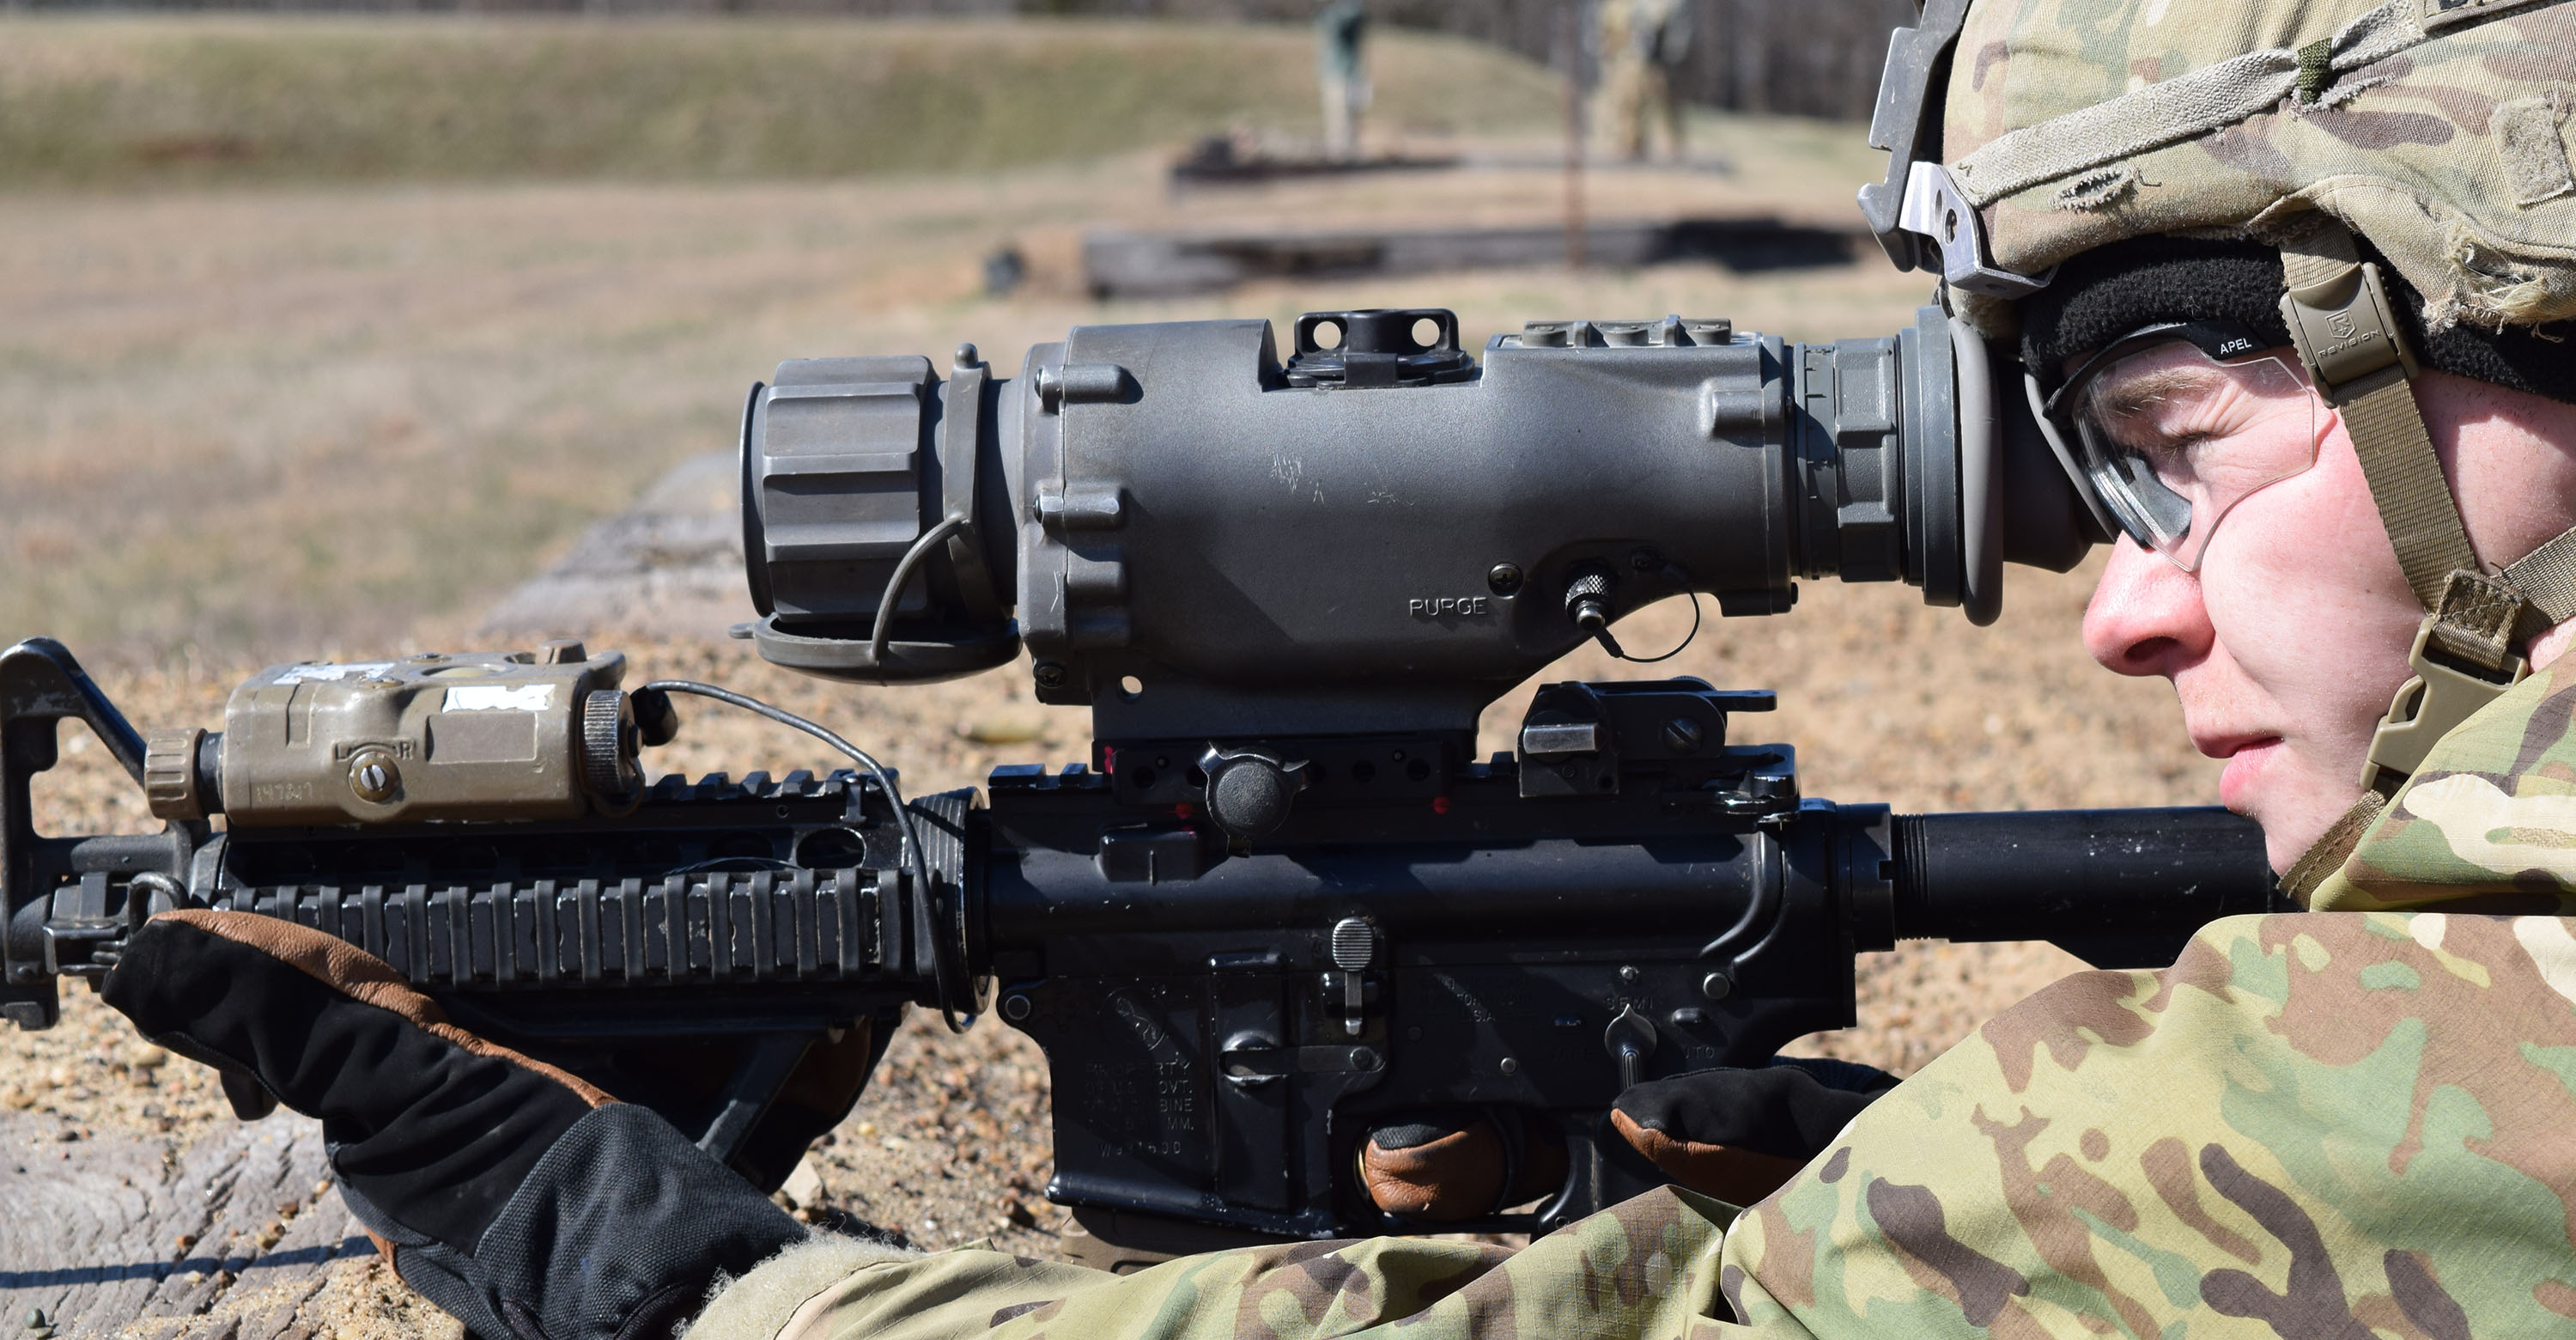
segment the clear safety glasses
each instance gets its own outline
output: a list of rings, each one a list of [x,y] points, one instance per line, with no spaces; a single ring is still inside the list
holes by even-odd
[[[2109,516],[2143,547],[2159,552],[2185,571],[2196,571],[2213,530],[2234,506],[2257,490],[2310,469],[2316,463],[2325,414],[2305,377],[2285,358],[2265,353],[2257,335],[2236,323],[2193,322],[2153,326],[2123,337],[2086,360],[2043,407]]]

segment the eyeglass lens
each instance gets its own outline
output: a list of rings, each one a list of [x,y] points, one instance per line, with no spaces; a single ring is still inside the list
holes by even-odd
[[[2177,340],[2147,347],[2095,370],[2073,398],[2072,413],[2086,469],[2105,505],[2138,543],[2163,553],[2186,570],[2195,570],[2218,522],[2250,493],[2311,468],[2316,459],[2322,414],[2306,379],[2274,354],[2220,362],[2189,342]]]

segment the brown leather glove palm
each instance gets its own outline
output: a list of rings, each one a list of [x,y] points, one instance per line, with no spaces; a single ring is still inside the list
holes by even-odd
[[[188,909],[158,916],[135,934],[101,995],[160,1046],[225,1070],[233,1090],[253,1082],[292,1109],[320,1118],[344,1197],[405,1281],[480,1335],[528,1340],[634,1340],[667,1333],[696,1309],[719,1270],[738,1275],[807,1231],[647,1109],[620,1103],[577,1078],[459,1029],[383,962],[306,926],[244,913]]]
[[[1842,1127],[1898,1080],[1871,1067],[1831,1060],[1780,1057],[1766,1067],[1712,1069],[1641,1083],[1620,1094],[1609,1117],[1614,1129],[1673,1182],[1741,1207],[1769,1195],[1829,1144]],[[1552,1133],[1514,1108],[1433,1110],[1378,1126],[1359,1152],[1359,1174],[1374,1203],[1389,1213],[1444,1223],[1478,1218],[1555,1191],[1566,1179],[1568,1155]]]
[[[1515,1108],[1430,1110],[1372,1128],[1359,1156],[1360,1176],[1375,1203],[1389,1213],[1438,1222],[1455,1222],[1487,1216],[1555,1191],[1566,1179],[1569,1160],[1559,1137]]]

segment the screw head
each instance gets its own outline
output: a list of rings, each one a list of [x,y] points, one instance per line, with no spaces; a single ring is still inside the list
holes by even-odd
[[[1060,663],[1049,661],[1037,663],[1033,669],[1033,679],[1039,687],[1051,689],[1063,686],[1068,680],[1068,672],[1065,666]]]
[[[1632,569],[1642,573],[1660,571],[1665,565],[1664,558],[1658,551],[1650,547],[1640,547],[1632,551],[1629,557],[1629,563]]]
[[[1487,577],[1489,588],[1497,595],[1512,595],[1524,584],[1524,574],[1518,566],[1510,563],[1499,563],[1490,568]]]
[[[1666,723],[1662,732],[1664,743],[1675,753],[1688,755],[1698,751],[1704,741],[1704,730],[1698,721],[1685,717],[1676,717]]]
[[[379,804],[389,802],[398,795],[401,783],[399,771],[391,755],[380,749],[360,751],[351,761],[349,776],[352,791],[362,801]]]

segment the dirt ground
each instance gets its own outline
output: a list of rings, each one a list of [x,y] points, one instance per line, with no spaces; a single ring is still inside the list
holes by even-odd
[[[1546,167],[1167,197],[1154,155],[977,177],[804,184],[305,187],[104,195],[0,193],[0,437],[0,639],[45,631],[71,640],[138,724],[215,723],[228,685],[266,660],[461,648],[480,611],[675,461],[727,443],[743,387],[785,356],[942,351],[969,338],[1002,363],[1073,324],[1362,306],[1452,305],[1477,336],[1541,317],[1708,314],[1805,339],[1884,332],[1904,320],[1926,283],[1879,266],[1751,275],[1680,266],[1630,272],[1534,270],[1370,282],[1270,285],[1188,302],[1099,305],[1079,295],[1071,264],[1083,223],[1215,225],[1231,219],[1548,219],[1562,184]],[[2075,638],[2090,571],[2063,576],[2014,571],[2003,622],[1981,632],[1901,588],[1811,586],[1793,615],[1710,624],[1664,671],[1781,692],[1779,713],[1740,726],[1799,748],[1807,793],[1919,810],[2206,803],[2216,767],[2189,752],[2164,685],[2117,680],[2089,663]],[[816,1154],[817,1201],[941,1247],[986,1236],[1017,1251],[1051,1252],[1062,1214],[1039,1196],[1049,1170],[1045,1060],[1021,1034],[989,1022],[960,1039],[916,1018],[851,1117]],[[960,683],[899,691],[856,691],[775,671],[735,644],[638,641],[572,628],[629,651],[646,673],[715,679],[824,720],[901,767],[909,791],[972,785],[996,762],[1082,758],[1085,721],[1030,701],[1024,665]],[[128,1134],[185,1139],[232,1121],[209,1074],[137,1043],[94,1000],[75,992],[57,1031],[0,1035],[0,1109],[61,1144]],[[1911,945],[1864,962],[1860,1026],[1800,1047],[1911,1072],[2008,1002],[2081,965],[2045,945]],[[1595,217],[1757,210],[1815,219],[1848,209],[1850,184],[1876,168],[1854,130],[1728,122],[1702,137],[1735,171],[1598,173]],[[326,1286],[294,1307],[304,1333],[367,1338],[454,1333],[364,1256],[332,1265]],[[684,773],[833,766],[800,736],[709,708],[652,765]],[[48,831],[98,831],[142,823],[140,799],[92,743],[75,738],[38,793]],[[979,258],[1006,242],[1030,256],[1033,283],[1005,299],[980,291]],[[1631,645],[1668,646],[1687,616],[1667,605],[1621,629]],[[1542,677],[1616,677],[1598,653],[1582,653]],[[1487,718],[1491,748],[1528,690]]]

